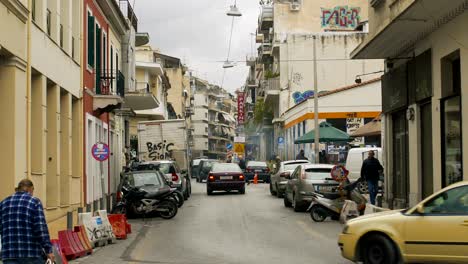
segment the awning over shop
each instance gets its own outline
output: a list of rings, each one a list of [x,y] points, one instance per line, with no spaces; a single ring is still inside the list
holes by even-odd
[[[447,0],[443,1],[439,0],[419,0],[414,2],[396,17],[381,31],[374,36],[367,37],[362,44],[352,52],[351,57],[354,59],[372,59],[393,58],[397,57],[436,30],[464,12],[468,7],[466,0]],[[394,8],[400,7],[397,3]]]
[[[359,137],[376,136],[381,135],[381,116],[379,116],[370,122],[359,128],[351,134],[349,135],[352,137]]]
[[[350,136],[346,133],[334,127],[329,123],[325,122],[322,122],[319,127],[319,142],[327,143],[332,142],[346,142],[350,140]],[[315,130],[312,130],[301,137],[295,140],[295,144],[314,143],[315,139]]]

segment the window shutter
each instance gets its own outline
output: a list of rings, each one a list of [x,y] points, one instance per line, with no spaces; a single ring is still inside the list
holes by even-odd
[[[88,65],[92,67],[96,66],[95,65],[95,19],[88,11],[88,35],[87,33],[88,41]]]

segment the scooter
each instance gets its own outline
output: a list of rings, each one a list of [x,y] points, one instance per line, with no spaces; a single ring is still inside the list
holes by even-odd
[[[325,192],[315,191],[313,194],[313,199],[307,211],[310,211],[310,214],[313,221],[318,222],[322,222],[329,217],[333,220],[340,220],[340,215],[346,200],[351,200],[355,202],[358,206],[359,215],[363,215],[366,207],[367,200],[356,188],[360,181],[357,181],[353,183],[349,183],[347,180],[347,185],[334,192]]]
[[[164,219],[171,219],[178,213],[178,205],[174,198],[174,190],[170,189],[166,189],[162,191],[154,193],[149,193],[141,188],[124,185],[122,188],[123,196],[121,200],[113,209],[112,213],[128,214],[135,214],[133,215],[144,217],[149,214],[156,212]]]

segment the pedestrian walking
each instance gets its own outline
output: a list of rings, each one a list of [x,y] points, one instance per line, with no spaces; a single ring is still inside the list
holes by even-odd
[[[309,160],[305,157],[304,153],[304,151],[302,148],[299,153],[296,157],[296,160]]]
[[[246,163],[242,155],[240,155],[239,158],[239,167],[243,170],[247,169],[246,168]]]
[[[20,181],[16,190],[15,194],[4,199],[0,204],[0,222],[1,226],[0,230],[1,236],[1,257],[4,264],[44,264],[46,258],[50,259],[53,263],[55,260],[42,204],[40,200],[33,196],[34,187],[32,181],[25,179]]]
[[[363,162],[361,170],[361,178],[367,181],[371,204],[375,206],[375,202],[378,191],[378,182],[380,177],[380,173],[384,170],[378,159],[376,159],[374,151],[369,151],[367,159]]]

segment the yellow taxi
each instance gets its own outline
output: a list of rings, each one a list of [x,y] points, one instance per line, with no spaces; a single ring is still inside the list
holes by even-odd
[[[468,181],[451,185],[432,195],[411,209],[389,211],[367,215],[348,221],[339,237],[338,241],[343,257],[350,260],[367,264],[421,263],[468,263]]]

